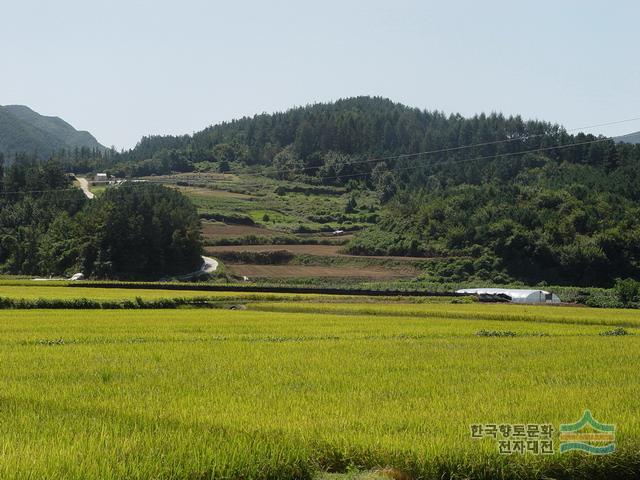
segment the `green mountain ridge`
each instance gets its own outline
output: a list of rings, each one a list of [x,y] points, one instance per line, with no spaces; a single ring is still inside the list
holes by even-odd
[[[0,152],[10,157],[18,153],[23,153],[35,154],[39,157],[44,158],[59,150],[81,148],[104,150],[104,148],[89,132],[77,130],[68,123],[57,117],[43,116],[28,107],[20,105],[0,106]]]
[[[614,139],[617,143],[639,144],[640,144],[640,131],[621,136]]]

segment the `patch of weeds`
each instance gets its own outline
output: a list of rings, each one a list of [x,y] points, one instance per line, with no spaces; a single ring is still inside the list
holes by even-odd
[[[64,345],[67,343],[64,339],[60,338],[58,339],[41,339],[34,342],[36,345],[51,346],[59,346]]]
[[[516,332],[511,331],[507,331],[491,330],[482,329],[482,330],[477,331],[476,336],[483,337],[515,337],[517,336]]]
[[[293,342],[302,342],[324,340],[340,340],[340,336],[326,335],[320,336],[310,336],[288,337],[250,337],[243,339],[244,341],[251,342],[278,343]]]
[[[625,328],[619,327],[614,329],[602,332],[598,335],[603,336],[621,336],[630,335],[630,331],[629,333]]]

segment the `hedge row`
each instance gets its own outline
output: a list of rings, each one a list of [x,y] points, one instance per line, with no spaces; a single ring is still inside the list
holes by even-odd
[[[0,309],[173,309],[184,306],[195,307],[213,307],[217,305],[206,297],[178,298],[174,298],[147,300],[137,297],[131,300],[96,300],[84,298],[70,299],[48,299],[44,298],[32,299],[17,299],[0,297]]]

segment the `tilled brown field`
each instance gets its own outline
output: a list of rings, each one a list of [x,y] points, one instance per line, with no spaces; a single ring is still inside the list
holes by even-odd
[[[313,277],[332,278],[368,278],[380,280],[387,279],[408,278],[416,276],[416,272],[410,269],[392,269],[380,267],[336,267],[293,265],[261,265],[227,264],[226,266],[233,274],[250,278],[309,278]]]
[[[214,255],[218,253],[235,252],[264,252],[281,251],[285,250],[295,254],[304,255],[331,256],[338,256],[339,252],[342,247],[338,245],[241,245],[239,246],[218,246],[206,247],[207,253]]]

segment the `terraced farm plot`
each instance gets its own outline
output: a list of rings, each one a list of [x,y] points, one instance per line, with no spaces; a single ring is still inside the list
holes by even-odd
[[[334,236],[329,233],[323,234],[297,234],[298,238],[314,241],[318,243],[327,242],[338,244],[345,244],[349,241],[355,238],[355,234],[350,233],[337,236]]]
[[[364,260],[368,259],[385,260],[392,260],[406,262],[416,262],[429,260],[429,258],[421,257],[393,256],[369,256],[351,255],[344,252],[344,246],[340,245],[326,245],[322,244],[316,245],[294,244],[296,245],[238,245],[210,246],[205,249],[207,253],[213,255],[230,252],[262,252],[287,251],[297,255],[309,255],[329,257],[345,257]]]
[[[284,233],[279,231],[257,226],[245,225],[230,225],[219,223],[203,222],[202,232],[205,239],[212,239],[233,238],[242,237],[250,235],[270,237],[277,235],[281,235]]]
[[[232,199],[249,201],[253,199],[251,195],[224,190],[220,190],[211,188],[197,187],[183,187],[179,189],[186,195],[193,197],[195,196],[210,197],[221,199]]]
[[[345,208],[350,196],[345,188],[320,186],[310,186],[302,183],[279,181],[262,175],[206,173],[202,172],[149,177],[144,180],[163,183],[174,186],[191,198],[201,214],[250,219],[257,224],[277,230],[290,233],[331,231],[337,228],[344,229],[356,229],[368,224],[379,207],[379,203],[374,194],[367,191],[358,192],[358,212],[346,213]],[[283,194],[277,194],[278,187],[284,189]]]
[[[283,304],[280,312],[202,310],[152,311],[0,311],[0,479],[43,478],[78,479],[97,478],[222,478],[269,479],[312,478],[324,473],[391,468],[409,478],[636,478],[640,459],[640,419],[636,410],[639,387],[640,336],[637,327],[627,327],[631,336],[601,337],[604,325],[581,324],[595,314],[589,309],[505,306],[457,305],[441,306],[393,305],[375,314],[366,313],[366,305],[308,303],[308,312],[283,311],[298,303]],[[470,439],[471,423],[572,423],[588,408],[601,421],[616,425],[616,453],[604,457],[559,453],[555,434],[555,454],[548,456],[523,455],[501,456],[495,441]],[[404,315],[406,310],[435,309],[443,313],[426,318]],[[478,337],[478,329],[514,332],[514,337]],[[627,321],[627,313],[601,310],[602,318]],[[451,310],[460,317],[443,318]]]
[[[222,246],[206,247],[206,252],[212,255],[229,252],[262,252],[285,251],[300,255],[333,256],[339,256],[343,247],[339,245],[306,245],[251,245],[229,246]]]

